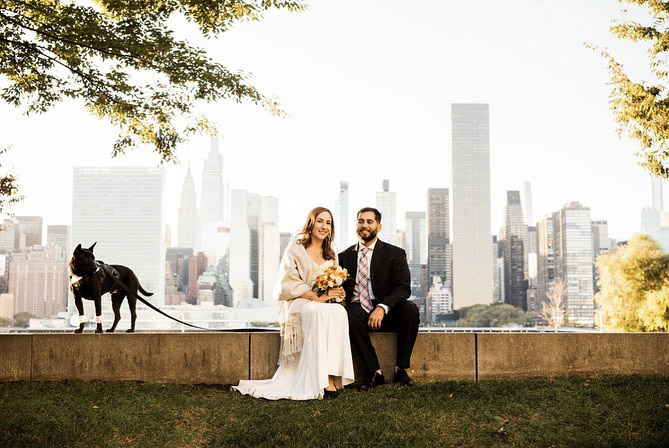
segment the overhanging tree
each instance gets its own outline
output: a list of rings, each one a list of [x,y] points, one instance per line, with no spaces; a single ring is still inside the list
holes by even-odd
[[[161,162],[174,161],[176,147],[194,133],[215,133],[214,128],[207,118],[197,113],[197,103],[229,99],[239,102],[248,101],[263,107],[273,114],[283,113],[275,100],[265,96],[249,83],[247,75],[234,72],[209,57],[204,50],[175,37],[167,22],[174,16],[180,16],[197,25],[200,33],[207,38],[219,36],[237,22],[259,20],[268,9],[304,10],[306,5],[300,0],[94,0],[87,2],[52,0],[0,0],[0,99],[29,113],[46,112],[55,104],[67,98],[80,99],[91,113],[114,124],[120,131],[111,153],[115,156],[140,144],[151,145],[159,155]]]
[[[654,77],[652,81],[634,81],[630,79],[619,62],[605,49],[601,53],[607,60],[613,88],[610,97],[610,103],[618,126],[619,135],[626,131],[639,145],[638,155],[640,164],[650,172],[660,177],[669,178],[669,99],[667,89],[669,75],[669,3],[661,0],[618,0],[621,2],[645,6],[649,14],[649,24],[630,21],[620,21],[611,27],[611,31],[618,37],[636,42],[645,42],[649,44],[649,63],[651,72]]]
[[[11,207],[22,199],[22,197],[18,192],[18,186],[15,174],[8,172],[4,173],[0,173],[0,215],[7,212]],[[0,148],[0,158],[10,149],[8,146],[4,148]],[[6,230],[2,224],[0,224],[0,231]],[[0,171],[2,168],[2,163],[0,163]]]

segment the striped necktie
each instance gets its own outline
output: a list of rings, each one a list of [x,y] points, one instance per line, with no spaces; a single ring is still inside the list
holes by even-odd
[[[367,253],[371,250],[363,246],[361,250],[362,253],[358,263],[357,275],[355,288],[362,307],[366,312],[370,313],[374,308],[370,297],[369,286],[369,266],[367,258]]]

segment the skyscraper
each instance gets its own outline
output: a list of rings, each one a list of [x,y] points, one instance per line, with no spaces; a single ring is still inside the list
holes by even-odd
[[[428,321],[435,322],[438,315],[453,314],[453,306],[452,297],[450,289],[443,286],[439,276],[434,276],[432,279],[432,284],[428,293],[428,308],[426,312]]]
[[[452,104],[453,231],[453,298],[455,309],[477,304],[487,304],[493,302],[493,271],[491,250],[490,182],[489,129],[489,109],[487,104]]]
[[[524,223],[523,212],[520,199],[520,193],[516,191],[507,191],[507,202],[504,209],[504,232],[502,239],[504,262],[504,287],[506,303],[527,310],[527,298],[526,294],[528,285],[526,279],[526,268],[525,264],[526,256],[527,227]]]
[[[593,286],[595,294],[599,291],[598,282],[598,272],[595,263],[600,255],[608,253],[611,248],[611,241],[608,235],[608,222],[605,220],[592,220],[593,252]]]
[[[253,298],[258,298],[273,303],[273,290],[280,259],[281,241],[278,226],[279,203],[277,198],[267,196],[263,197],[243,190],[232,190],[231,226],[230,231],[230,273],[229,282],[233,292],[233,305],[235,306],[242,300]]]
[[[412,296],[417,297],[423,297],[422,289],[426,289],[427,285],[423,285],[421,281],[421,266],[427,264],[427,237],[425,217],[425,212],[406,212],[406,217],[405,246],[411,277],[411,284]]]
[[[164,304],[165,278],[165,173],[163,169],[142,167],[105,167],[101,168],[74,168],[73,186],[72,231],[71,248],[80,244],[86,248],[96,242],[95,251],[96,258],[110,264],[120,264],[130,267],[135,273],[144,289],[154,294],[146,299],[158,307]],[[70,300],[71,314],[76,312],[74,305]],[[89,311],[93,304],[84,302]],[[87,312],[88,317],[94,315],[93,311]]]
[[[206,255],[202,252],[198,252],[197,254],[188,258],[188,291],[189,303],[193,304],[197,304],[198,290],[198,278],[207,270],[208,262]]]
[[[5,218],[2,227],[2,231],[0,231],[0,253],[8,253],[12,252],[16,249],[18,249],[18,221],[14,218]]]
[[[651,179],[651,187],[652,205],[652,209],[656,211],[663,211],[663,179],[658,177],[653,176]]]
[[[525,225],[529,226],[533,226],[536,224],[533,220],[533,210],[532,197],[531,184],[529,181],[525,181],[523,185],[523,199],[522,203],[524,214],[524,219]]]
[[[60,247],[61,251],[61,260],[69,260],[71,256],[70,245],[71,227],[67,225],[49,225],[47,228],[47,244],[52,243]]]
[[[448,188],[430,188],[427,193],[428,209],[427,213],[428,257],[427,261],[428,269],[428,284],[433,285],[432,277],[439,276],[444,287],[450,288],[452,277],[452,256],[450,243],[449,192]]]
[[[20,250],[24,250],[33,246],[42,246],[43,217],[38,216],[17,216],[14,218],[18,221],[19,245],[17,248]]]
[[[217,231],[218,227],[223,225],[224,205],[223,157],[219,152],[218,138],[214,137],[211,141],[210,151],[207,158],[204,163],[202,178],[201,198],[200,207],[200,246],[207,256],[209,263],[214,267],[217,263],[218,242]]]
[[[259,298],[269,304],[275,304],[274,289],[276,277],[279,268],[280,256],[280,234],[278,225],[279,207],[279,201],[277,197],[263,196],[261,200],[259,247]]]
[[[177,243],[178,247],[184,247],[193,249],[195,251],[199,250],[199,237],[200,227],[197,206],[197,201],[194,183],[191,172],[190,162],[187,171],[182,188],[180,206],[178,212],[178,234]]]
[[[525,258],[526,266],[526,271],[528,275],[527,279],[530,286],[536,286],[537,266],[537,239],[536,226],[527,226],[527,249]]]
[[[643,207],[641,215],[641,231],[647,234],[661,245],[664,251],[669,251],[669,212],[654,209],[651,207]]]
[[[246,190],[231,190],[231,213],[229,282],[233,292],[232,306],[236,306],[242,300],[255,297],[253,295],[254,284],[251,279],[251,234],[248,221],[248,194]]]
[[[536,303],[529,303],[530,319],[535,324],[541,322],[541,305],[546,299],[546,293],[552,290],[555,277],[555,255],[554,226],[553,215],[547,215],[537,223],[536,229],[537,251],[537,283]]]
[[[25,253],[14,254],[10,263],[9,292],[14,298],[14,313],[27,312],[36,317],[42,318],[55,317],[58,313],[66,310],[68,289],[68,269],[67,262],[62,259],[60,249],[56,252],[49,254],[45,247],[37,246]]]
[[[253,284],[253,298],[261,298],[262,288],[260,284],[260,243],[261,215],[261,197],[253,193],[247,193],[247,223],[249,227],[250,235],[250,278]]]
[[[342,250],[348,247],[352,242],[349,240],[350,236],[350,231],[354,226],[354,222],[349,219],[349,186],[348,182],[340,181],[339,197],[336,202],[334,211],[335,217],[335,242],[338,249]]]
[[[389,180],[385,179],[383,180],[382,191],[376,193],[376,208],[382,213],[382,230],[378,236],[381,240],[395,245],[397,244],[396,227],[396,223],[397,219],[396,214],[396,193],[389,190]]]
[[[553,214],[556,270],[555,277],[565,279],[567,287],[567,316],[570,324],[590,327],[594,325],[593,277],[592,268],[592,229],[590,215],[590,209],[577,202],[571,202]]]

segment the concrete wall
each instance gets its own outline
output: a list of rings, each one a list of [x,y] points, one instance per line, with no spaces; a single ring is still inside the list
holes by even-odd
[[[501,334],[487,333],[477,335],[478,347],[478,375],[480,379],[518,377],[550,377],[571,375],[624,374],[659,375],[669,375],[669,334],[659,333],[562,334],[558,333],[530,334]]]
[[[90,334],[0,334],[0,381],[122,380],[192,384],[234,384],[240,379],[267,379],[275,372],[280,342],[279,333],[185,333]],[[457,379],[472,380],[517,377],[548,377],[572,375],[624,374],[669,375],[669,334],[625,334],[445,333],[419,333],[408,374],[418,381]],[[372,339],[387,379],[391,381],[394,368],[396,335],[391,333],[374,333]],[[362,374],[356,365],[356,377],[361,378]]]

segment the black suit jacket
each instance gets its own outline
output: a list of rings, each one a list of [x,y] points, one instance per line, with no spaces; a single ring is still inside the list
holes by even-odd
[[[406,256],[406,252],[402,249],[377,239],[375,247],[372,253],[370,276],[375,307],[380,303],[388,306],[390,310],[397,304],[407,300],[411,296],[410,273]],[[339,264],[348,270],[350,277],[343,285],[346,292],[346,302],[351,303],[357,272],[358,245],[355,244],[339,254]]]

